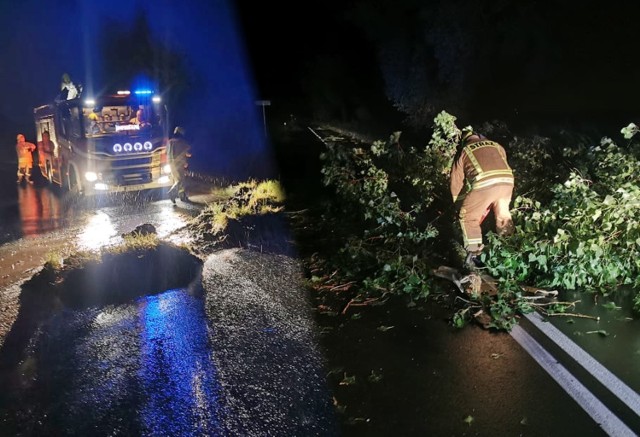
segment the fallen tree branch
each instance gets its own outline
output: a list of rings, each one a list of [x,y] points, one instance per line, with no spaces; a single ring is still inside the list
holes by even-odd
[[[352,285],[356,284],[356,281],[351,281],[344,284],[337,285],[330,288],[329,287],[329,291],[337,291],[348,290]]]
[[[575,307],[577,303],[581,302],[579,301],[570,302],[562,301],[551,301],[553,302],[537,303],[533,303],[534,305],[542,307],[549,306],[565,305],[568,307]]]
[[[549,313],[545,311],[542,312],[547,316],[573,317],[580,318],[584,318],[594,320],[599,322],[600,318],[596,316],[592,316],[584,314],[576,313]]]
[[[336,284],[330,284],[320,285],[315,287],[316,290],[340,291],[345,291],[349,289],[350,287],[356,283],[356,281],[352,281],[342,284],[334,285]]]
[[[382,296],[375,298],[368,298],[363,301],[359,302],[356,298],[351,299],[346,305],[344,309],[342,310],[341,315],[345,315],[348,309],[353,306],[353,307],[366,306],[373,304],[386,302],[386,298],[383,302],[382,300],[386,294],[383,294]]]

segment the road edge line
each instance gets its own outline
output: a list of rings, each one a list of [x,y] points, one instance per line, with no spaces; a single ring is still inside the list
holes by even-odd
[[[631,429],[614,414],[594,395],[563,366],[530,335],[520,326],[516,324],[510,332],[512,338],[522,346],[532,357],[580,406],[607,434],[618,436],[638,436]]]
[[[632,389],[578,345],[570,339],[550,322],[544,320],[540,314],[536,313],[524,315],[532,324],[568,354],[601,384],[605,387],[638,416],[640,416],[640,396]]]

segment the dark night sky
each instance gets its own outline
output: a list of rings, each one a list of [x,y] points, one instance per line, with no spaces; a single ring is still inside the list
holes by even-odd
[[[4,42],[0,49],[0,90],[3,97],[0,101],[0,138],[6,151],[13,153],[16,132],[23,131],[32,142],[35,132],[31,114],[33,107],[52,101],[58,90],[62,73],[68,71],[74,81],[84,84],[86,95],[106,81],[102,74],[106,62],[101,51],[103,42],[130,30],[138,13],[146,16],[154,40],[166,43],[172,51],[181,56],[189,76],[184,99],[184,107],[172,108],[176,120],[185,127],[194,144],[200,166],[214,171],[247,170],[253,160],[264,160],[263,152],[268,149],[263,133],[261,116],[255,104],[256,95],[253,74],[249,67],[242,36],[239,32],[232,3],[226,1],[160,0],[154,2],[117,0],[106,2],[83,0],[62,0],[51,4],[36,0],[27,0],[20,2],[1,1],[0,6],[0,40]]]
[[[395,2],[338,0],[295,2],[254,2],[250,0],[123,1],[97,2],[86,0],[62,0],[51,4],[36,0],[0,3],[0,88],[0,138],[5,150],[12,150],[17,131],[23,131],[33,140],[32,108],[54,98],[63,71],[89,89],[103,82],[104,60],[100,44],[130,28],[140,10],[146,15],[154,40],[165,42],[173,51],[181,55],[189,75],[185,107],[176,109],[176,118],[186,126],[205,165],[215,170],[248,162],[269,148],[262,135],[262,116],[254,100],[272,99],[268,112],[274,119],[286,112],[319,105],[342,105],[353,113],[356,107],[379,104],[383,97],[383,70],[377,62],[378,49],[390,40],[403,41],[431,39],[436,45],[425,49],[424,69],[441,76],[434,89],[446,97],[457,90],[445,88],[462,71],[472,82],[473,105],[480,112],[489,105],[511,115],[516,109],[581,116],[587,113],[618,112],[635,113],[639,96],[636,76],[640,63],[637,49],[639,6],[591,0],[558,3],[493,1],[487,2],[400,0]],[[419,88],[409,77],[387,71],[387,87],[390,80],[403,93]],[[457,45],[446,34],[461,25],[482,30]],[[456,63],[461,44],[475,55],[473,64]],[[492,13],[490,22],[481,22],[487,8]],[[487,65],[498,67],[483,77]]]
[[[637,84],[637,72],[640,68],[640,57],[637,50],[639,33],[640,2],[606,2],[595,0],[552,2],[528,1],[521,2],[497,1],[436,1],[404,0],[393,2],[367,1],[316,1],[291,3],[285,7],[263,2],[256,4],[247,0],[240,0],[239,4],[247,37],[247,43],[259,76],[258,85],[264,94],[301,94],[295,83],[307,72],[313,59],[326,54],[337,55],[350,64],[349,71],[356,76],[356,87],[346,87],[356,93],[359,87],[382,86],[380,66],[374,63],[382,40],[420,33],[428,34],[434,28],[457,31],[456,27],[475,30],[465,43],[475,56],[470,63],[456,65],[455,37],[441,37],[423,65],[427,69],[439,62],[441,67],[453,63],[452,74],[457,74],[456,69],[463,71],[472,87],[471,92],[463,95],[480,114],[487,108],[500,115],[529,112],[530,116],[561,115],[568,118],[585,117],[627,116],[635,113],[640,94]],[[405,80],[398,75],[388,75],[387,80]],[[363,21],[362,16],[373,17],[369,22]]]
[[[338,2],[334,0],[299,2],[256,2],[249,0],[236,1],[241,25],[249,54],[259,75],[257,79],[261,90],[266,94],[295,93],[289,89],[293,79],[300,76],[311,61],[318,56],[340,53],[347,53],[352,57],[361,58],[364,50],[368,56],[371,52],[371,48],[362,46],[365,42],[362,32],[349,22],[346,13],[349,1]]]
[[[319,100],[317,95],[330,91],[346,95],[352,94],[357,97],[345,97],[345,100],[358,100],[364,94],[370,94],[368,101],[380,102],[384,98],[382,79],[376,61],[375,47],[366,37],[364,33],[350,18],[353,1],[339,1],[335,0],[296,2],[254,2],[250,0],[238,0],[236,3],[248,53],[251,59],[258,92],[265,98],[272,99],[276,106],[271,109],[279,118],[289,113],[299,111],[306,115],[313,114],[312,107]],[[333,72],[324,70],[320,62],[329,59],[335,62],[325,69],[335,67]],[[324,75],[326,85],[319,84],[317,78]]]

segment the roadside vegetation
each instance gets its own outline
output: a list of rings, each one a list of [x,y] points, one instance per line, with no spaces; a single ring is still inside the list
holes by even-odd
[[[282,214],[284,207],[285,195],[279,181],[269,180],[262,181],[251,180],[237,184],[228,186],[225,190],[227,195],[224,199],[207,205],[197,218],[190,223],[189,229],[195,237],[197,250],[203,253],[216,249],[228,247],[242,247],[274,252],[289,253],[292,247],[292,243],[287,234],[286,230],[285,219]]]
[[[509,330],[517,321],[517,314],[538,308],[548,315],[571,312],[573,303],[533,299],[526,295],[524,286],[583,291],[608,295],[625,286],[637,291],[640,284],[640,243],[639,199],[640,146],[635,136],[639,128],[632,124],[621,130],[620,141],[605,137],[595,143],[588,137],[561,132],[557,138],[514,136],[503,124],[496,122],[472,127],[506,146],[516,177],[516,187],[512,205],[516,235],[503,239],[487,228],[488,243],[482,257],[487,273],[498,280],[496,295],[474,294],[456,298],[457,310],[452,320],[458,327],[482,313],[485,327]],[[393,295],[403,295],[411,302],[440,293],[442,282],[431,274],[440,265],[460,266],[463,252],[448,189],[448,175],[457,144],[458,127],[454,115],[442,112],[434,119],[431,139],[423,146],[405,145],[399,132],[392,133],[389,139],[370,143],[358,141],[328,141],[321,157],[323,183],[335,193],[336,201],[326,205],[319,225],[328,250],[313,255],[309,262],[312,286],[322,290],[351,291],[353,297],[347,306],[378,303]],[[634,293],[635,310],[640,310],[640,294]]]

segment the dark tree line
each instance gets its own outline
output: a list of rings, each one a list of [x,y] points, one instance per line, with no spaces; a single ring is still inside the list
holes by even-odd
[[[598,0],[548,2],[499,0],[399,0],[392,2],[380,0],[321,1],[283,5],[237,1],[240,30],[245,39],[258,88],[258,98],[273,99],[272,113],[305,107],[310,116],[347,122],[375,119],[380,109],[392,105],[416,125],[428,126],[435,114],[444,109],[462,118],[483,119],[559,113],[585,114],[612,110],[629,111],[635,108],[640,95],[634,76],[639,66],[635,45],[640,4],[628,2],[605,2]],[[112,29],[122,29],[121,23],[110,23],[105,28],[104,50],[109,76],[129,80],[141,71],[178,95],[198,78],[191,77],[183,58],[162,41],[153,38],[143,13],[131,26],[114,33]]]
[[[635,45],[640,5],[636,2],[605,2],[596,0],[551,2],[498,0],[400,0],[392,2],[380,0],[353,0],[337,2],[320,2],[312,7],[288,7],[287,19],[280,22],[264,18],[273,5],[256,10],[257,6],[247,7],[245,27],[256,36],[246,39],[253,52],[255,71],[267,73],[260,85],[266,94],[287,93],[304,103],[313,105],[312,111],[320,115],[346,121],[357,117],[356,111],[380,103],[380,95],[417,125],[429,125],[434,115],[443,109],[464,117],[488,119],[571,113],[578,116],[610,111],[629,111],[635,108],[640,93],[635,85],[635,71],[640,67]],[[273,41],[270,35],[281,25],[284,35]]]
[[[375,46],[387,96],[397,108],[409,115],[414,121],[422,123],[442,108],[462,114],[480,110],[502,116],[528,111],[533,113],[558,110],[583,111],[630,108],[639,96],[633,85],[633,72],[638,64],[634,46],[639,7],[628,3],[608,2],[589,0],[581,2],[546,2],[494,0],[460,1],[440,0],[436,1],[405,0],[397,2],[357,1],[352,10],[353,22],[360,27]]]

